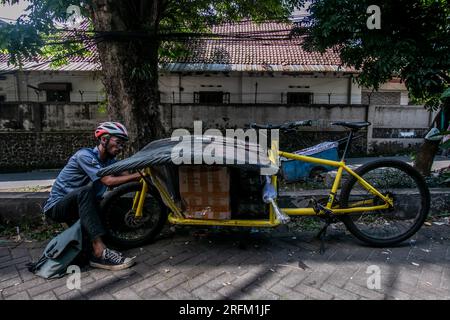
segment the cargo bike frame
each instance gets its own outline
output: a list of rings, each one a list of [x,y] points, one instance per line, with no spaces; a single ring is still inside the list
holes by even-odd
[[[428,213],[430,200],[429,191],[423,178],[418,172],[406,163],[394,160],[384,160],[372,162],[354,170],[346,164],[345,157],[355,132],[366,127],[371,123],[363,122],[339,122],[334,124],[342,126],[350,130],[344,152],[340,161],[327,160],[278,150],[277,142],[273,142],[269,154],[269,159],[275,164],[280,157],[338,168],[325,204],[312,198],[308,207],[290,208],[279,208],[284,215],[291,216],[314,216],[325,219],[326,224],[319,235],[326,233],[326,227],[335,222],[343,222],[349,231],[359,239],[374,246],[388,246],[396,244],[410,237],[419,230]],[[282,223],[275,213],[273,204],[269,206],[268,219],[237,219],[219,220],[187,218],[177,206],[164,188],[155,177],[152,168],[148,167],[141,171],[142,178],[140,190],[136,191],[133,198],[131,212],[137,221],[145,216],[144,207],[150,189],[157,192],[168,208],[168,220],[171,224],[186,225],[248,227],[275,227]],[[382,174],[387,171],[387,180],[392,179],[394,169],[404,175],[399,180],[411,179],[414,192],[409,189],[405,190],[397,187],[380,187],[371,180],[371,173]],[[383,225],[389,220],[391,225],[400,221],[412,220],[409,226],[400,226],[404,229],[391,236],[372,234],[372,229],[382,227],[379,222],[374,222],[378,216],[383,218]],[[263,129],[291,129],[309,123],[304,121],[297,121],[277,126],[252,124],[252,128]],[[400,198],[409,196],[419,200],[413,214],[406,209],[400,207],[409,202]],[[278,182],[276,175],[271,175],[271,184],[276,187]],[[344,186],[341,186],[344,172],[349,176]],[[363,221],[367,230],[360,226],[362,217],[370,222]],[[401,213],[399,217],[394,214],[397,210]],[[340,200],[337,194],[341,188]],[[360,194],[367,195],[361,199]]]

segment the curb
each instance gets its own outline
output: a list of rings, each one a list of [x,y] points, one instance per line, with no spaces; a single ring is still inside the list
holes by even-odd
[[[36,221],[41,218],[42,207],[50,192],[0,192],[0,224],[5,225]],[[310,198],[313,196],[317,198],[328,196],[328,190],[305,190],[307,191],[289,192],[281,192],[278,200],[280,207],[303,206],[307,206]],[[430,215],[440,214],[444,212],[450,212],[450,188],[430,188],[431,200],[431,204]]]
[[[41,218],[42,207],[47,198],[48,198],[49,192],[0,192],[0,224],[6,225],[13,223],[20,223],[36,221]]]

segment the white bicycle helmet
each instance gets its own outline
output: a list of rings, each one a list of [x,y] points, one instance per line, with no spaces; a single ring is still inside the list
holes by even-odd
[[[118,122],[104,122],[99,124],[95,131],[95,136],[98,140],[102,135],[106,134],[119,137],[120,138],[126,140],[128,140],[128,134],[127,130],[124,125]]]

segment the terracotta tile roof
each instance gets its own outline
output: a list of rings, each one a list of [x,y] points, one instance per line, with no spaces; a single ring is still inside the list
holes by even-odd
[[[215,70],[258,71],[334,71],[355,72],[355,68],[342,66],[338,53],[329,50],[323,54],[316,52],[307,52],[301,47],[302,39],[289,37],[293,25],[289,23],[283,23],[267,22],[258,24],[250,21],[246,21],[238,23],[229,23],[216,26],[212,28],[212,33],[218,35],[217,39],[207,39],[195,40],[188,44],[190,52],[187,56],[178,58],[175,62],[164,58],[165,68],[174,71],[180,71],[184,69],[193,70]]]
[[[54,40],[55,42],[65,40],[76,40],[74,39],[82,40],[82,42],[88,49],[91,54],[84,56],[76,55],[66,56],[68,63],[57,67],[51,66],[52,58],[40,56],[22,61],[21,69],[31,71],[95,71],[100,70],[100,65],[98,62],[98,55],[95,46],[95,44],[92,39],[88,39],[84,33],[88,28],[88,21],[83,21],[77,29],[83,32],[69,31],[64,31],[60,33],[60,40]],[[9,59],[9,55],[0,53],[0,72],[18,70],[17,66],[8,63]]]
[[[228,23],[212,27],[212,33],[217,36],[193,40],[187,43],[190,53],[175,60],[165,58],[161,59],[161,69],[167,71],[292,71],[296,72],[317,71],[330,71],[355,72],[355,68],[342,66],[338,54],[330,49],[323,54],[316,52],[307,52],[301,46],[301,38],[290,39],[289,35],[292,27],[292,23],[280,23],[268,22],[259,24],[249,21],[237,23]],[[101,69],[95,55],[89,58],[77,57],[69,58],[69,63],[56,69],[66,71],[91,71]],[[24,64],[24,69],[33,70],[50,70],[49,64],[41,64],[44,60],[38,59],[34,62],[29,61]],[[0,70],[14,70],[14,66],[7,66],[7,57],[0,54]]]
[[[32,60],[22,61],[22,70],[27,71],[96,71],[100,70],[100,65],[99,65],[95,56],[87,57],[81,57],[72,57],[68,58],[68,63],[61,66],[56,67],[52,67],[50,60],[40,57]],[[18,67],[14,65],[8,64],[8,56],[4,54],[0,54],[0,72],[18,70]]]

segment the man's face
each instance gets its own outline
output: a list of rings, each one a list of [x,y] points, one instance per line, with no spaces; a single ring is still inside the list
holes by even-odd
[[[107,150],[106,148],[107,153],[115,157],[116,156],[122,151],[126,143],[126,141],[120,138],[115,136],[111,136],[107,145]],[[106,143],[106,139],[105,137],[105,141]]]

